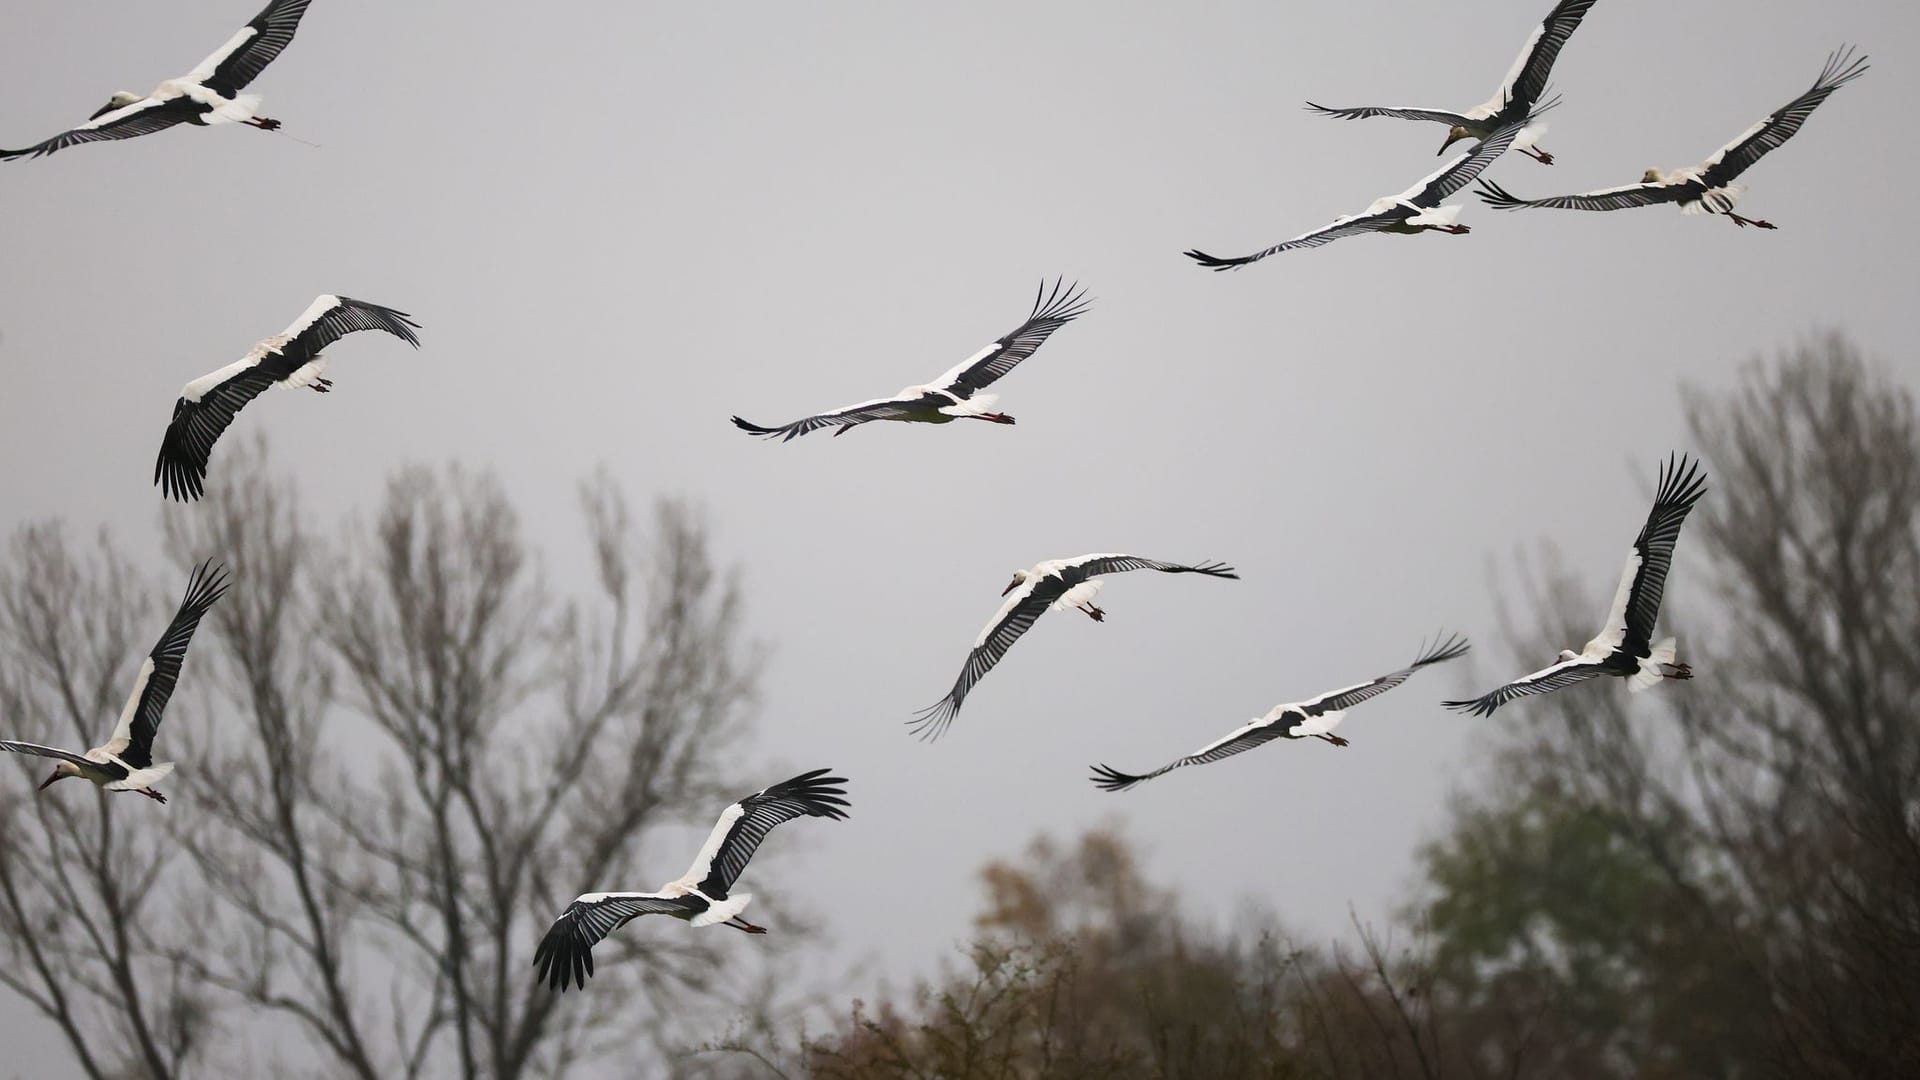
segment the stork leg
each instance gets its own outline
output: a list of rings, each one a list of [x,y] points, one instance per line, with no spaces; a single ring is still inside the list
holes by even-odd
[[[282,126],[280,120],[262,117],[250,117],[245,122],[262,130],[269,131],[276,130]]]
[[[1773,224],[1764,220],[1747,218],[1730,211],[1725,215],[1733,221],[1736,225],[1744,228],[1749,225],[1766,230],[1773,230],[1778,227]]]
[[[1522,148],[1522,153],[1545,165],[1554,165],[1554,158],[1551,153],[1535,148]]]
[[[1429,225],[1427,228],[1454,235],[1464,235],[1471,232],[1471,228],[1463,224],[1454,224],[1450,225]]]
[[[997,413],[987,413],[969,414],[973,418],[990,422],[1010,425],[1016,422],[1014,417],[1009,414]]]
[[[1080,606],[1081,610],[1096,622],[1100,622],[1104,621],[1105,613],[1103,609],[1091,603],[1087,603]]]
[[[766,928],[749,922],[737,915],[726,920],[723,924],[750,934],[767,934]]]
[[[1314,737],[1322,739],[1335,746],[1342,747],[1349,745],[1349,740],[1338,736],[1327,733],[1316,733]]]
[[[148,788],[135,789],[140,794],[154,800],[164,805],[167,801],[166,797],[156,790]]]
[[[1693,677],[1690,665],[1681,662],[1661,663],[1661,673],[1664,678],[1678,680],[1687,680]]]
[[[310,388],[317,392],[322,393],[330,392],[333,384],[332,380],[324,378],[317,378],[310,384]]]

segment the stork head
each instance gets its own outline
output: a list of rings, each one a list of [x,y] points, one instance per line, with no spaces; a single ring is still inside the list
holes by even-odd
[[[1012,580],[1003,590],[1001,595],[1004,596],[1025,583],[1031,575],[1024,568],[1013,572]]]
[[[1452,144],[1463,139],[1473,138],[1473,134],[1465,127],[1456,125],[1450,128],[1448,135],[1438,153],[1443,155]]]
[[[1579,654],[1569,649],[1561,649],[1557,656],[1557,660],[1561,662],[1573,661],[1579,658]]]
[[[1641,183],[1646,184],[1654,184],[1663,183],[1666,178],[1660,169],[1656,167],[1650,167],[1644,172]]]
[[[80,770],[70,762],[62,760],[57,762],[53,771],[46,780],[42,782],[36,790],[41,792],[58,780],[80,775]]]
[[[126,107],[142,100],[142,96],[126,91],[118,91],[111,96],[107,104],[98,109],[88,119],[94,120],[112,111]]]

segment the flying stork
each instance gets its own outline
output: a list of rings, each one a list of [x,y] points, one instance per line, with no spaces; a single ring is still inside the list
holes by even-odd
[[[373,329],[392,334],[418,349],[417,326],[404,312],[342,296],[322,295],[284,332],[261,341],[241,359],[186,384],[177,401],[155,464],[154,481],[166,495],[182,502],[201,498],[212,445],[233,421],[238,411],[260,393],[275,385],[304,386],[325,394],[332,388],[332,380],[323,377],[328,362],[320,351],[349,333]]]
[[[1222,258],[1195,249],[1183,253],[1203,266],[1215,270],[1237,269],[1280,252],[1318,247],[1347,236],[1376,232],[1412,235],[1431,230],[1460,235],[1471,231],[1469,227],[1457,223],[1460,206],[1440,206],[1443,200],[1469,183],[1507,149],[1523,126],[1519,121],[1500,128],[1468,152],[1400,194],[1378,198],[1363,214],[1344,216],[1323,227],[1244,257]]]
[[[1464,638],[1454,634],[1423,650],[1409,666],[1368,682],[1328,692],[1303,702],[1275,705],[1267,714],[1249,722],[1195,752],[1144,774],[1126,774],[1105,765],[1095,766],[1091,781],[1106,791],[1122,791],[1180,767],[1214,762],[1279,738],[1292,739],[1319,738],[1335,746],[1348,746],[1348,740],[1332,733],[1348,709],[1396,687],[1425,666],[1448,661],[1466,653],[1470,646]]]
[[[260,96],[240,93],[291,41],[310,0],[272,0],[252,21],[187,75],[164,81],[146,97],[119,90],[82,125],[22,150],[0,150],[0,159],[47,155],[68,147],[86,143],[125,139],[157,132],[184,122],[205,126],[227,123],[244,123],[269,131],[280,128],[280,121],[257,115]]]
[[[752,900],[751,894],[729,895],[729,890],[767,834],[778,824],[804,816],[846,819],[845,778],[826,775],[830,770],[816,769],[765,789],[726,807],[686,874],[655,892],[588,893],[577,897],[554,923],[536,948],[534,964],[539,970],[535,982],[547,982],[552,990],[564,992],[571,983],[583,988],[594,970],[591,948],[624,923],[645,914],[664,914],[700,927],[720,923],[751,934],[766,934],[766,930],[739,916]]]
[[[1322,115],[1346,119],[1381,117],[1440,122],[1449,126],[1449,134],[1439,150],[1441,154],[1456,141],[1469,138],[1484,139],[1502,125],[1526,119],[1550,108],[1554,102],[1542,103],[1551,71],[1560,51],[1596,0],[1560,0],[1529,38],[1496,94],[1489,101],[1460,113],[1443,109],[1393,106],[1378,107],[1328,108],[1308,101],[1307,108]],[[1521,129],[1511,148],[1544,164],[1553,165],[1553,155],[1537,149],[1533,143],[1547,130],[1543,123]]]
[[[1095,621],[1104,621],[1105,611],[1091,602],[1104,584],[1098,575],[1145,569],[1174,574],[1195,573],[1218,578],[1238,579],[1238,574],[1226,564],[1213,562],[1196,565],[1175,564],[1126,554],[1097,554],[1043,561],[1030,569],[1016,570],[1002,594],[1004,602],[980,634],[952,688],[943,699],[921,711],[911,725],[911,731],[926,741],[940,737],[957,714],[972,686],[986,675],[1046,610],[1080,610]]]
[[[1813,86],[1779,110],[1766,117],[1697,166],[1664,171],[1656,167],[1647,169],[1640,183],[1582,193],[1525,200],[1486,180],[1476,194],[1491,206],[1506,210],[1539,207],[1595,211],[1607,211],[1677,202],[1685,214],[1721,214],[1740,227],[1777,228],[1768,221],[1743,217],[1733,211],[1746,186],[1735,181],[1749,168],[1794,135],[1816,107],[1840,87],[1868,71],[1867,57],[1855,57],[1852,47],[1834,51]]]
[[[226,570],[203,563],[194,569],[178,611],[140,668],[114,732],[106,743],[82,753],[31,743],[0,739],[0,749],[56,759],[56,766],[38,791],[68,777],[83,777],[110,791],[135,791],[164,805],[166,798],[152,786],[174,770],[174,762],[153,762],[152,743],[168,701],[177,683],[190,640],[205,613],[228,589]]]
[[[1490,715],[1501,705],[1521,697],[1547,693],[1604,675],[1627,678],[1630,691],[1640,692],[1669,679],[1691,679],[1691,667],[1676,660],[1675,639],[1668,637],[1654,644],[1652,636],[1677,539],[1686,516],[1707,489],[1698,463],[1684,455],[1670,456],[1662,467],[1656,501],[1629,555],[1603,629],[1578,653],[1563,649],[1556,664],[1524,676],[1473,700],[1444,702],[1446,707],[1477,715]]]
[[[736,415],[731,418],[734,425],[751,434],[788,440],[830,426],[837,437],[858,425],[877,420],[942,424],[958,419],[973,419],[1012,425],[1015,417],[990,410],[998,395],[979,393],[1036,351],[1057,330],[1083,313],[1090,303],[1076,285],[1063,287],[1058,278],[1050,291],[1043,280],[1028,320],[926,385],[908,386],[892,397],[867,401],[808,417],[777,427],[761,427]]]

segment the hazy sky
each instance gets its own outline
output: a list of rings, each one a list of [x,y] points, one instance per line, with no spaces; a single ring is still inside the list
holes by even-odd
[[[1491,93],[1549,0],[1305,3],[634,4],[316,0],[290,49],[251,87],[297,141],[248,129],[186,130],[0,165],[0,372],[0,533],[57,514],[162,562],[151,462],[179,387],[281,329],[320,292],[342,292],[412,312],[424,349],[362,335],[332,349],[332,396],[269,394],[234,429],[265,429],[322,520],[374,506],[396,465],[460,459],[498,472],[561,583],[586,581],[574,480],[605,461],[630,494],[691,493],[709,509],[722,553],[745,567],[752,633],[770,643],[757,776],[828,764],[852,778],[853,820],[781,834],[802,850],[746,883],[828,912],[839,952],[900,975],[921,969],[967,934],[981,861],[1115,817],[1147,847],[1149,872],[1222,920],[1251,898],[1311,938],[1390,913],[1452,790],[1484,782],[1474,742],[1497,723],[1442,712],[1437,701],[1518,673],[1497,640],[1492,587],[1521,546],[1551,539],[1602,602],[1645,510],[1657,460],[1682,444],[1677,385],[1728,386],[1741,362],[1815,328],[1838,325],[1920,387],[1905,326],[1913,295],[1912,122],[1920,12],[1912,3],[1601,0],[1560,57],[1549,169],[1509,154],[1488,175],[1527,197],[1586,190],[1699,160],[1811,84],[1830,48],[1857,42],[1875,63],[1752,172],[1742,211],[1781,226],[1765,233],[1665,209],[1500,214],[1462,194],[1470,236],[1358,237],[1222,275],[1196,269],[1183,248],[1241,255],[1359,209],[1434,169],[1438,126],[1314,118],[1299,103],[1474,105]],[[189,69],[255,12],[256,0],[11,0],[1,46],[0,145],[26,146],[82,120],[117,87],[142,92]],[[891,426],[766,445],[729,426],[730,412],[773,424],[929,379],[1021,321],[1041,277],[1079,278],[1097,302],[994,389],[1019,425]],[[1048,615],[975,691],[945,741],[920,745],[901,722],[946,691],[1012,568],[1098,549],[1236,564],[1243,582],[1128,574],[1102,593],[1108,621]],[[1137,771],[1191,750],[1273,705],[1390,671],[1439,627],[1468,632],[1480,649],[1350,715],[1351,748],[1285,743],[1114,796],[1086,782],[1093,761]],[[1699,597],[1683,542],[1669,612]],[[10,1044],[52,1044],[9,1003]],[[648,889],[682,869],[677,855],[646,881],[580,884]]]

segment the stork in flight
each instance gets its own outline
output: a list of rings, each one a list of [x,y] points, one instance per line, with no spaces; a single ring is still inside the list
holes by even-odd
[[[203,563],[193,571],[179,609],[141,667],[112,737],[105,743],[82,753],[26,742],[0,740],[0,749],[56,759],[54,771],[38,788],[42,791],[57,781],[71,777],[83,777],[110,791],[135,791],[164,805],[166,798],[152,786],[174,769],[174,762],[153,763],[151,746],[168,701],[177,683],[190,640],[205,613],[228,589],[226,570]]]
[[[1751,225],[1768,231],[1777,227],[1768,221],[1744,217],[1733,210],[1746,188],[1736,179],[1763,157],[1793,136],[1815,109],[1837,89],[1868,71],[1867,57],[1856,57],[1851,46],[1832,53],[1815,84],[1782,108],[1763,119],[1699,165],[1667,171],[1647,168],[1640,183],[1576,194],[1525,200],[1486,180],[1477,192],[1482,200],[1499,209],[1512,210],[1537,207],[1594,211],[1607,211],[1677,202],[1685,214],[1721,214],[1740,227]]]
[[[291,41],[310,0],[272,0],[247,26],[187,75],[164,81],[147,96],[118,91],[82,125],[22,150],[0,150],[0,159],[45,155],[79,144],[125,139],[157,132],[184,122],[205,126],[226,123],[245,123],[268,131],[280,128],[280,121],[257,115],[260,96],[240,93]]]
[[[1409,666],[1370,681],[1323,694],[1303,702],[1277,705],[1262,717],[1249,722],[1195,752],[1144,774],[1126,774],[1105,765],[1095,766],[1092,781],[1106,791],[1122,791],[1181,767],[1214,762],[1279,738],[1292,739],[1319,738],[1335,746],[1348,746],[1348,740],[1332,733],[1348,709],[1396,687],[1425,666],[1448,661],[1466,653],[1470,646],[1464,638],[1454,634],[1423,650]]]
[[[1308,101],[1307,108],[1322,115],[1346,119],[1358,119],[1384,116],[1408,120],[1440,122],[1449,126],[1449,134],[1439,150],[1441,154],[1456,141],[1469,138],[1484,139],[1501,126],[1517,121],[1524,121],[1551,107],[1552,101],[1542,103],[1550,74],[1560,51],[1596,0],[1560,0],[1529,38],[1496,94],[1489,101],[1462,112],[1431,108],[1392,106],[1379,107],[1329,108]],[[1554,156],[1535,147],[1535,141],[1546,132],[1546,125],[1538,124],[1521,129],[1511,148],[1550,166]]]
[[[943,699],[920,712],[910,729],[926,741],[940,737],[954,718],[973,685],[985,676],[1046,610],[1079,610],[1096,621],[1104,621],[1105,611],[1091,602],[1103,585],[1098,575],[1145,569],[1174,574],[1195,573],[1218,578],[1238,579],[1232,567],[1216,562],[1189,566],[1122,554],[1088,554],[1072,558],[1043,561],[1030,569],[1016,570],[1009,585],[1003,591],[1004,603],[979,635],[953,687]]]
[[[1652,637],[1675,545],[1685,518],[1707,488],[1697,462],[1681,455],[1671,456],[1663,465],[1654,505],[1630,552],[1604,627],[1579,653],[1562,649],[1557,663],[1519,678],[1476,699],[1444,702],[1446,707],[1477,715],[1491,715],[1498,707],[1520,697],[1543,694],[1605,675],[1627,678],[1630,691],[1640,692],[1669,679],[1691,679],[1691,667],[1676,660],[1676,641],[1670,637],[1654,643]]]
[[[594,970],[591,948],[628,921],[646,914],[666,914],[697,927],[720,923],[755,935],[767,931],[739,916],[752,900],[751,894],[729,895],[729,890],[767,834],[777,825],[804,816],[846,819],[845,778],[826,775],[829,769],[816,769],[765,789],[726,807],[686,874],[655,892],[593,893],[578,896],[554,923],[536,948],[534,964],[539,970],[536,981],[545,981],[554,991],[565,991],[571,983],[583,988]]]
[[[1183,253],[1204,267],[1215,270],[1237,269],[1281,252],[1318,247],[1347,236],[1379,232],[1413,235],[1432,230],[1459,235],[1470,232],[1470,227],[1457,223],[1461,207],[1440,205],[1446,198],[1468,184],[1508,148],[1524,124],[1516,121],[1497,130],[1469,151],[1402,193],[1377,199],[1364,214],[1344,216],[1323,227],[1244,257],[1220,258],[1195,249]]]
[[[183,502],[201,498],[212,446],[245,404],[274,385],[304,386],[325,394],[334,384],[323,376],[328,362],[320,351],[351,332],[382,330],[418,348],[417,325],[403,312],[346,297],[322,294],[285,332],[261,341],[240,360],[187,383],[177,401],[155,464],[154,483],[168,496]]]
[[[734,425],[751,434],[788,440],[830,426],[837,437],[858,425],[877,420],[942,424],[958,419],[973,419],[1013,425],[1014,417],[990,410],[998,395],[979,393],[1034,353],[1057,330],[1083,313],[1090,302],[1076,286],[1064,286],[1058,278],[1050,291],[1043,281],[1027,321],[927,384],[907,387],[892,397],[867,401],[811,416],[777,427],[758,426],[736,415],[731,418]]]

